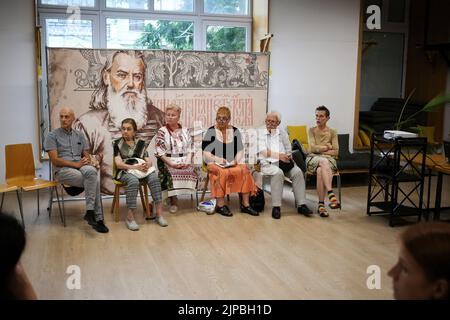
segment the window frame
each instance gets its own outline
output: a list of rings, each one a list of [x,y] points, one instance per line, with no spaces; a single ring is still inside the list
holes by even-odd
[[[241,52],[246,52],[250,51],[252,41],[251,36],[252,35],[251,28],[251,23],[240,22],[240,23],[234,21],[224,20],[202,20],[202,46],[204,51],[213,52],[216,50],[207,50],[207,26],[213,26],[236,27],[244,27],[246,31],[246,38],[245,49]]]
[[[166,11],[153,10],[154,0],[148,0],[150,10],[136,9],[110,8],[106,8],[106,0],[96,0],[94,7],[80,7],[80,17],[96,17],[93,26],[93,37],[94,39],[93,48],[106,48],[107,41],[106,38],[106,18],[113,18],[143,19],[152,20],[194,21],[194,46],[193,50],[206,51],[206,29],[205,25],[217,25],[244,26],[246,29],[246,47],[245,51],[250,51],[252,42],[252,1],[248,0],[249,11],[248,15],[209,14],[204,13],[203,0],[194,0],[194,12]],[[46,32],[45,27],[42,23],[42,17],[51,18],[58,18],[71,16],[67,12],[67,6],[46,5],[42,4],[42,0],[38,0],[38,6],[37,8],[39,20],[43,30],[42,39],[45,39],[42,44],[44,52],[46,44]]]
[[[121,19],[144,20],[158,20],[181,21],[188,21],[194,23],[194,46],[193,50],[195,50],[196,30],[196,25],[197,19],[193,15],[187,16],[177,16],[175,20],[173,15],[167,15],[157,14],[159,15],[151,14],[134,14],[130,16],[128,13],[118,12],[113,13],[111,12],[101,14],[100,21],[100,44],[101,48],[107,48],[107,36],[106,21],[108,18],[113,19]]]

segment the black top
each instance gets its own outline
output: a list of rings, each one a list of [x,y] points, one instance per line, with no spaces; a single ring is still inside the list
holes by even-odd
[[[203,139],[202,144],[202,150],[209,152],[214,155],[225,159],[229,162],[233,161],[237,153],[243,149],[242,137],[240,131],[236,127],[232,127],[233,131],[233,138],[232,142],[224,143],[216,139],[216,129],[212,125],[207,131]]]

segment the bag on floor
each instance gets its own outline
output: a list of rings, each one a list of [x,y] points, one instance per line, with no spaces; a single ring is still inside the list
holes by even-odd
[[[258,188],[258,189],[257,193],[253,196],[250,196],[249,200],[250,204],[250,205],[254,210],[258,212],[262,212],[264,211],[265,203],[264,191],[263,190]]]
[[[216,199],[211,199],[209,200],[208,200],[200,202],[197,208],[198,211],[206,212],[208,214],[213,214],[215,210],[216,204]]]

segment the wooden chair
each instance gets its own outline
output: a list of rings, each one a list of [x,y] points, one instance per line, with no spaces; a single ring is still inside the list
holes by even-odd
[[[19,194],[19,189],[17,186],[13,186],[6,184],[0,184],[0,193],[2,193],[2,198],[0,208],[0,213],[1,211],[3,206],[5,193],[15,191],[17,196],[22,223],[23,226],[25,226],[24,223],[23,211],[22,206],[22,200]]]
[[[21,144],[5,145],[6,171],[6,183],[11,186],[16,186],[20,189],[19,196],[21,203],[21,194],[24,190],[26,192],[37,190],[37,203],[38,215],[40,214],[39,191],[40,189],[53,188],[55,191],[57,196],[61,220],[64,224],[63,214],[61,209],[57,187],[57,182],[42,179],[38,179],[35,175],[35,169],[33,153],[31,143]]]
[[[114,221],[117,222],[119,221],[119,214],[120,202],[119,204],[120,196],[120,188],[126,185],[120,181],[113,178],[113,183],[115,184],[115,188],[114,193],[113,200],[111,208],[111,212],[114,216]],[[149,203],[149,199],[148,186],[144,180],[140,180],[139,192],[144,212],[143,213],[145,218],[147,211],[150,215],[152,211],[152,204]],[[113,161],[113,177],[116,175],[116,166],[114,158]]]

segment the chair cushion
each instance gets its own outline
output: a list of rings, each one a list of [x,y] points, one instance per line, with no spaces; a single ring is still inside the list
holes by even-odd
[[[288,124],[287,129],[288,133],[291,144],[292,144],[293,140],[296,139],[302,143],[304,147],[308,150],[309,148],[308,136],[307,131],[307,127],[306,125],[302,126],[289,126]]]
[[[364,146],[370,146],[370,139],[366,132],[363,130],[359,130],[359,135],[362,141]]]
[[[370,165],[370,154],[368,153],[354,153],[349,156],[342,159],[340,157],[337,161],[337,165],[339,170],[350,169],[368,169]]]
[[[344,158],[350,155],[349,146],[349,134],[338,134],[339,153],[338,159],[343,158]]]
[[[356,147],[359,148],[363,147],[363,143],[361,139],[359,134],[356,134],[355,137]]]

